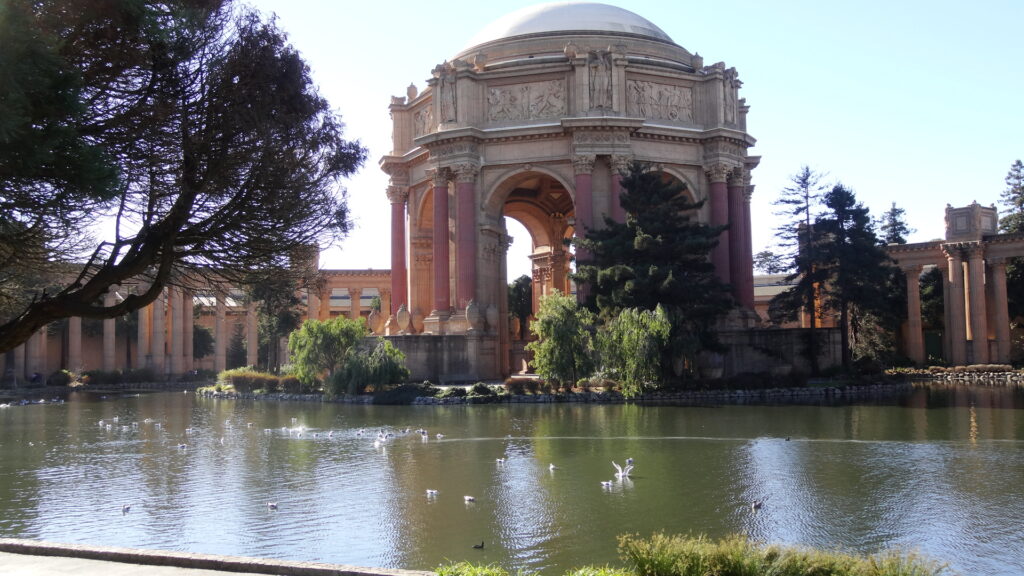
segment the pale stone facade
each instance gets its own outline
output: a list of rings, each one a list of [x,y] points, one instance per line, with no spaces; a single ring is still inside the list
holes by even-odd
[[[473,362],[434,363],[438,379],[489,378],[509,375],[509,331],[506,295],[506,252],[509,242],[504,216],[518,219],[531,233],[534,295],[570,290],[570,254],[563,240],[603,224],[605,216],[622,222],[620,175],[633,160],[655,165],[666,177],[685,183],[692,198],[705,202],[698,215],[699,221],[728,226],[711,258],[721,279],[732,286],[737,304],[753,309],[752,259],[749,210],[750,172],[759,161],[746,152],[755,142],[746,132],[747,108],[736,71],[722,63],[705,66],[702,58],[677,44],[652,23],[626,10],[594,3],[544,5],[521,10],[486,27],[455,57],[436,66],[423,92],[411,85],[404,96],[392,97],[393,150],[379,162],[391,179],[387,193],[392,206],[392,305],[386,331],[392,335],[446,336],[452,358],[463,358],[469,346],[494,353]]]

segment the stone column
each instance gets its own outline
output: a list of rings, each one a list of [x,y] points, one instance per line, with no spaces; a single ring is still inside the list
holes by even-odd
[[[171,355],[170,358],[170,375],[177,376],[184,372],[183,365],[184,358],[183,353],[183,298],[182,289],[178,287],[170,287],[168,291],[169,309],[171,317],[170,344]]]
[[[991,281],[993,285],[993,300],[992,305],[994,309],[995,334],[997,355],[995,362],[1003,364],[1009,364],[1011,357],[1011,344],[1010,325],[1008,307],[1008,298],[1006,282],[1006,261],[1002,258],[990,260],[991,270]]]
[[[72,371],[77,372],[82,369],[82,319],[78,316],[71,316],[68,322],[68,364],[67,368]]]
[[[578,155],[573,157],[575,196],[574,200],[575,234],[578,239],[586,236],[587,232],[593,228],[592,174],[595,157],[591,155]],[[577,261],[585,261],[589,260],[589,254],[585,249],[577,248],[576,253]]]
[[[307,313],[306,315],[308,320],[318,320],[320,311],[320,300],[318,292],[318,288],[314,281],[314,283],[306,288],[307,296]]]
[[[434,301],[431,315],[446,319],[451,308],[450,295],[450,281],[449,266],[450,262],[449,247],[449,222],[448,171],[444,169],[437,169],[433,177],[433,223],[432,248]]]
[[[361,294],[362,290],[359,288],[349,288],[348,292],[350,299],[350,319],[355,320],[359,319],[361,316]]]
[[[614,155],[610,157],[611,179],[611,207],[610,211],[612,219],[618,223],[625,223],[625,211],[621,204],[622,184],[622,176],[628,172],[632,158],[630,156],[622,155]]]
[[[470,300],[476,299],[477,230],[476,207],[476,183],[479,167],[473,164],[467,163],[456,166],[456,251],[457,273],[456,295],[457,307],[464,311]]]
[[[144,369],[151,362],[150,337],[150,319],[152,312],[152,305],[148,305],[137,310],[137,333],[136,337],[137,343],[136,347],[135,364],[135,369]],[[136,288],[136,293],[140,295],[145,293],[149,287],[141,283]]]
[[[102,365],[104,371],[112,371],[116,369],[116,322],[115,318],[107,318],[103,320],[103,330]],[[115,293],[108,291],[103,298],[103,305],[108,308],[114,306],[115,302]]]
[[[379,296],[381,303],[381,310],[384,311],[390,310],[392,305],[392,291],[388,288],[379,288]]]
[[[710,184],[709,194],[710,206],[710,225],[717,227],[723,227],[729,225],[729,213],[727,179],[729,172],[729,168],[722,164],[715,164],[708,169],[706,173]],[[729,265],[730,253],[730,231],[726,229],[719,235],[717,246],[712,250],[711,259],[716,275],[720,281],[727,284],[731,283],[731,278]]]
[[[407,304],[406,235],[405,211],[409,195],[409,188],[402,186],[389,186],[387,190],[388,199],[391,203],[391,288],[392,298],[390,308],[386,309],[392,318],[402,304]]]
[[[15,382],[18,386],[25,381],[27,369],[26,362],[26,355],[28,351],[27,343],[24,343],[17,346],[14,350],[14,378]]]
[[[194,329],[194,294],[190,291],[186,289],[183,294],[183,367],[186,372],[190,371],[194,369],[193,345]]]
[[[36,340],[35,349],[35,366],[34,370],[39,372],[42,378],[42,383],[45,384],[48,373],[48,327],[44,326],[33,336]]]
[[[920,293],[920,276],[923,266],[908,266],[903,268],[906,279],[906,286],[908,317],[908,326],[905,343],[908,357],[918,365],[924,365],[926,360],[924,347],[922,327]]]
[[[746,279],[742,301],[743,305],[752,310],[754,309],[753,255],[752,235],[752,231],[750,202],[754,187],[750,183],[750,174],[749,170],[745,172],[746,189],[744,195],[743,211],[744,209],[743,220],[745,225],[744,232],[744,248]]]
[[[162,289],[160,294],[151,305],[152,309],[152,345],[151,349],[152,357],[152,367],[157,378],[162,380],[166,374],[166,318],[165,291]]]
[[[250,302],[246,308],[246,333],[247,347],[246,362],[247,366],[256,366],[258,363],[258,315],[256,302]]]
[[[218,292],[216,295],[214,337],[215,341],[214,360],[214,369],[218,374],[226,369],[226,358],[228,341],[229,337],[226,330],[226,308],[225,295]]]
[[[947,329],[950,334],[950,360],[953,365],[966,365],[966,336],[964,282],[963,267],[959,246],[944,245],[943,249],[947,256],[948,272],[949,297],[946,302],[948,322]]]
[[[984,246],[979,243],[972,243],[967,247],[969,279],[968,292],[971,313],[970,317],[971,337],[974,364],[987,364],[989,360],[989,353],[987,315],[987,310],[985,294],[984,261]]]
[[[736,302],[741,305],[746,306],[745,297],[747,290],[748,278],[752,284],[752,272],[746,269],[746,238],[747,230],[744,216],[745,188],[744,169],[736,168],[729,173],[727,183],[727,200],[729,224],[729,267],[732,284],[732,293]]]

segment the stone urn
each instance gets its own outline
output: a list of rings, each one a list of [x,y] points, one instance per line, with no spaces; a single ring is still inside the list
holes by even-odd
[[[382,315],[377,309],[372,309],[367,318],[367,325],[374,335],[382,333]]]
[[[517,341],[521,339],[521,321],[517,316],[510,314],[509,317],[509,321],[510,333],[513,340]]]
[[[465,313],[469,332],[480,332],[484,330],[485,318],[478,305],[475,301],[471,299],[466,306]]]
[[[403,303],[396,312],[396,319],[400,334],[406,334],[410,332],[410,328],[411,316],[405,304]]]

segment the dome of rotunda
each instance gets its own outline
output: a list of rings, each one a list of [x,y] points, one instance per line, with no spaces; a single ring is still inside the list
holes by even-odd
[[[573,35],[606,35],[639,38],[672,44],[673,40],[657,26],[648,20],[630,11],[611,5],[594,2],[553,2],[527,7],[510,13],[492,22],[479,31],[466,45],[461,53],[465,54],[478,47],[515,39]]]

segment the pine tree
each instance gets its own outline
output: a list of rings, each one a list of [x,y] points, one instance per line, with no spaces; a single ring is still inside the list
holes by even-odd
[[[775,214],[786,219],[777,231],[784,258],[792,263],[786,268],[793,271],[787,278],[787,282],[797,281],[792,288],[774,297],[769,306],[769,316],[776,322],[795,319],[803,310],[809,322],[809,329],[807,354],[812,374],[819,373],[817,336],[816,332],[818,317],[817,303],[818,299],[818,288],[820,284],[817,247],[819,239],[814,226],[822,196],[826,188],[822,181],[823,175],[804,165],[797,174],[791,177],[791,185],[783,189],[775,205],[782,208]]]
[[[717,319],[731,308],[732,302],[727,286],[718,281],[708,256],[723,229],[696,222],[694,213],[703,203],[691,201],[683,184],[665,179],[662,174],[635,162],[622,180],[623,191],[620,200],[626,214],[626,222],[618,223],[606,218],[604,228],[593,230],[576,243],[589,251],[590,259],[579,263],[576,280],[587,285],[587,305],[598,311],[603,319],[610,319],[626,308],[653,310],[660,304],[664,306],[672,324],[669,357],[693,360],[701,349],[715,347],[715,341],[711,328]],[[671,370],[672,362],[666,362],[667,370]]]
[[[874,317],[873,325],[892,323],[893,318],[901,317],[894,309],[893,288],[899,277],[888,256],[881,248],[871,222],[868,209],[856,201],[854,192],[840,184],[836,184],[824,197],[824,204],[828,211],[816,221],[815,228],[821,233],[821,241],[818,245],[824,277],[821,285],[824,306],[838,314],[842,343],[842,364],[848,370],[852,365],[851,335],[855,336],[855,329],[867,327],[864,320]]]
[[[1024,233],[1024,164],[1018,159],[1012,165],[1005,179],[1007,187],[1001,195],[1001,200],[1008,212],[1000,220],[1000,228],[1002,232],[1020,234]],[[1007,265],[1007,283],[1008,305],[1010,317],[1016,319],[1024,316],[1024,258],[1012,258]]]
[[[906,237],[916,231],[909,227],[905,218],[905,210],[897,207],[895,202],[893,202],[890,209],[885,212],[879,220],[878,225],[882,238],[883,244],[907,244]]]

